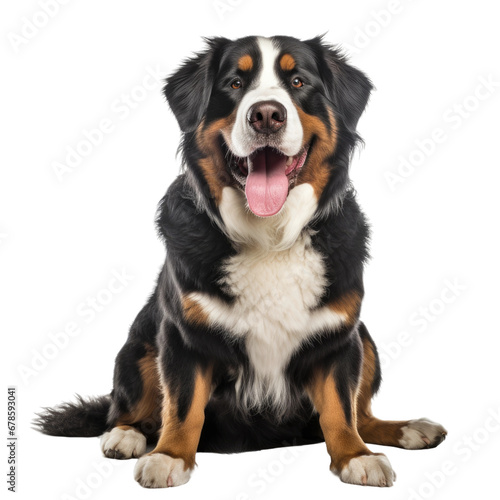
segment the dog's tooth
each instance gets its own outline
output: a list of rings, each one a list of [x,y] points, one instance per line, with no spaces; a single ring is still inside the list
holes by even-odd
[[[289,156],[286,163],[286,166],[290,166],[292,163],[294,158],[293,156]]]

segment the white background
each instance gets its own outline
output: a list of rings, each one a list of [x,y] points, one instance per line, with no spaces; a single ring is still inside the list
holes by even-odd
[[[1,151],[0,216],[0,296],[4,392],[8,383],[18,387],[18,498],[179,498],[239,499],[366,498],[398,499],[480,497],[497,489],[500,421],[498,342],[498,214],[500,81],[498,16],[491,1],[403,0],[304,2],[245,0],[200,1],[68,1],[48,18],[37,1],[25,0],[2,5]],[[377,88],[358,127],[367,145],[354,158],[351,173],[361,204],[373,225],[372,258],[366,270],[366,295],[362,315],[383,354],[385,383],[373,406],[378,417],[394,419],[429,417],[447,426],[449,438],[435,450],[410,451],[372,446],[373,450],[386,452],[399,477],[392,490],[344,485],[328,471],[329,459],[324,445],[230,456],[198,454],[198,467],[188,485],[167,491],[144,491],[133,479],[134,461],[111,461],[101,457],[97,439],[52,438],[29,429],[35,410],[73,398],[74,393],[96,396],[110,391],[114,357],[126,338],[128,328],[150,292],[165,254],[153,226],[156,204],[178,172],[178,127],[161,94],[161,84],[146,77],[153,70],[164,76],[176,69],[184,58],[203,47],[201,36],[290,35],[305,38],[327,32],[326,41],[343,45],[351,55],[351,61],[371,77]],[[58,179],[52,166],[64,162],[69,148],[76,148],[104,118],[111,129],[75,168]],[[403,157],[417,165],[391,190],[386,173],[396,173]],[[132,278],[118,294],[105,292],[113,273],[123,271]],[[72,322],[80,329],[57,351],[52,338]],[[94,318],[86,314],[88,297],[111,299]],[[417,141],[427,145],[428,154],[418,153]],[[7,447],[0,458],[7,476]],[[430,144],[435,128],[441,144]],[[498,82],[488,91],[480,81]]]

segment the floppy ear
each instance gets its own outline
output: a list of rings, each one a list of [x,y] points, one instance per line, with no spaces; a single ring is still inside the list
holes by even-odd
[[[367,76],[355,67],[349,65],[345,56],[338,50],[328,46],[323,43],[320,36],[306,42],[321,51],[324,60],[323,68],[320,68],[328,95],[327,96],[330,100],[334,102],[341,115],[344,123],[348,130],[355,133],[358,121],[367,104],[373,85]]]
[[[190,132],[196,129],[207,109],[214,81],[215,74],[217,70],[216,65],[222,48],[229,40],[221,37],[206,39],[208,46],[207,50],[185,61],[179,70],[167,78],[163,91],[169,105],[177,119],[182,132]]]

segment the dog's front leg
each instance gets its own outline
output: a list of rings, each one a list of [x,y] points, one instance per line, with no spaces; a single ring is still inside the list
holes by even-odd
[[[368,449],[358,433],[356,423],[355,391],[349,390],[349,384],[344,382],[333,369],[327,370],[322,369],[315,372],[309,385],[309,394],[312,402],[319,415],[320,424],[331,460],[331,469],[343,482],[362,485],[383,486],[391,486],[396,477],[386,456],[382,454],[374,454]]]
[[[171,360],[164,360],[165,356],[160,357],[159,364],[164,376],[160,377],[163,397],[162,404],[162,424],[157,444],[152,452],[140,458],[136,465],[134,473],[135,478],[143,487],[154,488],[168,487],[181,485],[187,482],[195,465],[195,457],[205,417],[205,408],[210,397],[212,381],[212,367],[195,363],[192,359],[180,357],[176,352],[176,361]],[[168,366],[160,366],[166,362]]]

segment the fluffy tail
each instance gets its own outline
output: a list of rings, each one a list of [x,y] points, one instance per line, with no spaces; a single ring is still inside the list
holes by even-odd
[[[64,403],[54,408],[44,408],[43,412],[39,413],[33,423],[36,429],[43,433],[56,436],[79,437],[92,437],[99,436],[107,430],[107,416],[111,403],[111,399],[110,395],[84,399],[77,394],[77,403]]]

